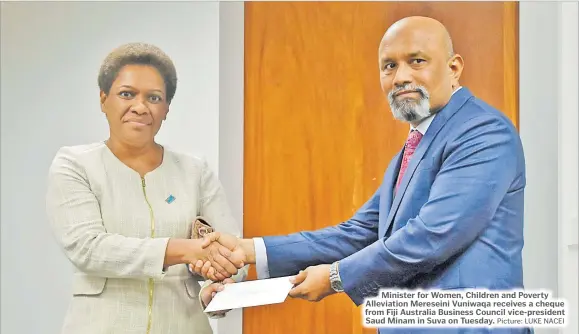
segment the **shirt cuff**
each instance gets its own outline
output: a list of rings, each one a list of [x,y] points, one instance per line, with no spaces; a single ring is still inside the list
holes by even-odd
[[[266,247],[264,242],[262,238],[253,238],[255,251],[256,269],[258,279],[266,279],[270,278],[267,257]]]

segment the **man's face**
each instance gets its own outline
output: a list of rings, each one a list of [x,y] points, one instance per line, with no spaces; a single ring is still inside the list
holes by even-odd
[[[382,89],[388,98],[392,112],[395,118],[399,120],[416,124],[434,112],[446,105],[453,91],[454,75],[451,65],[453,61],[450,55],[450,51],[445,39],[437,36],[426,29],[415,29],[408,27],[400,27],[386,33],[380,45],[379,54],[380,78]]]

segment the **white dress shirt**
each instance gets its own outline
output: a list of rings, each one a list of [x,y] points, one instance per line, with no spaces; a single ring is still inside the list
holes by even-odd
[[[269,273],[269,269],[267,259],[267,255],[265,243],[261,237],[253,238],[254,242],[255,252],[256,265],[257,279],[266,279],[270,277]],[[417,130],[423,135],[425,135],[430,125],[436,116],[436,113],[424,119],[417,127],[410,125],[410,130]],[[454,90],[451,96],[463,87],[459,87]]]

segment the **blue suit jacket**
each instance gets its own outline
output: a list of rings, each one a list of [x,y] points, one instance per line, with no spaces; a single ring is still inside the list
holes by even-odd
[[[523,239],[523,200],[525,184],[525,165],[522,145],[516,129],[502,113],[475,97],[464,86],[435,117],[416,150],[397,192],[393,193],[403,151],[395,156],[386,170],[381,186],[352,218],[338,225],[312,232],[302,232],[284,236],[264,237],[270,277],[294,274],[306,267],[340,260],[340,274],[346,294],[359,306],[364,298],[377,295],[380,288],[462,289],[467,288],[482,288],[503,290],[523,287],[522,257]],[[379,333],[432,333],[433,329],[383,328]],[[488,332],[492,330],[470,328],[458,330],[442,329],[443,333]],[[493,333],[524,333],[522,329],[493,329]]]

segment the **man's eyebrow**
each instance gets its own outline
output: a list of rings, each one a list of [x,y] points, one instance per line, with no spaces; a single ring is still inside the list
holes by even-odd
[[[412,58],[419,57],[430,58],[424,51],[420,50],[416,51],[414,51],[409,53],[405,55],[405,58]],[[387,57],[381,57],[381,59],[380,59],[382,63],[390,62],[394,62],[395,60],[389,56]]]
[[[412,52],[408,54],[409,59],[410,58],[419,57],[428,57],[425,52],[424,52],[421,50],[413,52]]]

